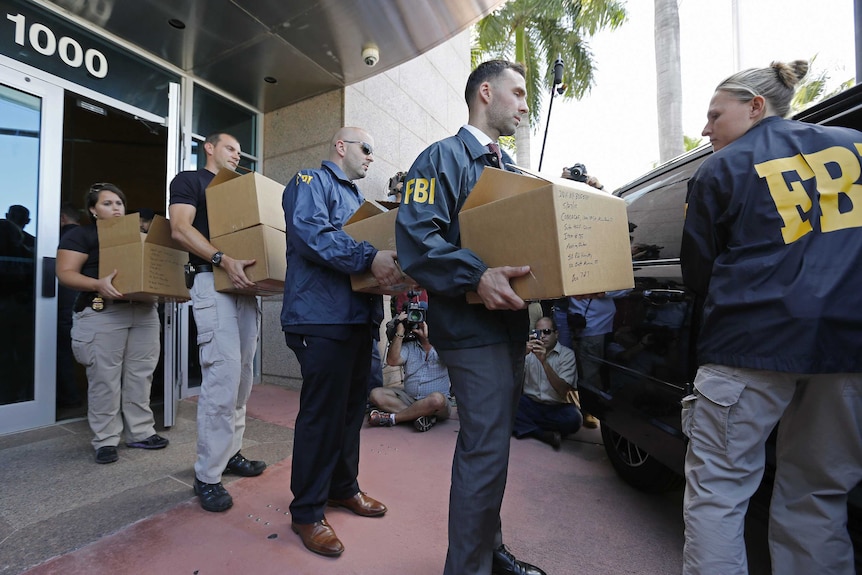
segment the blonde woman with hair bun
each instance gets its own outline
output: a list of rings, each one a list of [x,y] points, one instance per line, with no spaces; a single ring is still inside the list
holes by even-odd
[[[808,71],[808,62],[797,60],[738,72],[719,83],[709,105],[703,134],[715,149],[689,181],[681,254],[683,278],[702,304],[694,392],[683,400],[682,427],[689,439],[686,457],[684,575],[748,575],[743,523],[750,500],[764,476],[766,441],[777,424],[776,465],[768,535],[773,574],[787,575],[854,575],[854,553],[847,527],[848,493],[862,478],[862,290],[862,133],[853,129],[809,124],[787,119],[795,89]]]

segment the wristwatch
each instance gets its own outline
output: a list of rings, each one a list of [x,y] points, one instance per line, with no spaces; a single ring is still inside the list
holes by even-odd
[[[222,259],[224,255],[224,253],[220,251],[217,251],[211,258],[211,262],[213,266],[218,267],[220,267]]]

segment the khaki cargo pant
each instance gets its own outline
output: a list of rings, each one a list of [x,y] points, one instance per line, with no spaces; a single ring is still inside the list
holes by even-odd
[[[73,315],[72,348],[76,360],[85,366],[88,380],[88,420],[94,435],[92,445],[96,450],[104,446],[118,446],[124,429],[127,442],[143,440],[155,433],[153,414],[149,404],[153,373],[159,359],[160,347],[159,333],[160,325],[155,303],[106,303],[105,308],[98,313],[89,307]]]
[[[257,343],[261,314],[256,297],[215,292],[213,272],[197,273],[191,293],[194,316],[198,332],[197,339],[202,375],[202,383],[197,412],[197,459],[195,465],[196,478],[205,483],[219,483],[228,460],[241,449],[245,427],[246,405],[253,384],[253,361]]]
[[[777,470],[770,509],[769,544],[773,572],[777,575],[855,575],[853,550],[847,529],[847,494],[862,478],[862,374],[795,374],[706,364],[699,369],[694,384],[697,392],[683,400],[682,426],[690,440],[685,461],[686,485],[684,500],[685,537],[683,574],[688,575],[748,575],[744,538],[744,519],[749,501],[759,485],[765,468],[765,442],[780,418],[776,448]]]

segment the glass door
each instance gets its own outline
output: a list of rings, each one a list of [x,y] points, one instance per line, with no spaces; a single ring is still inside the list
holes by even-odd
[[[55,345],[57,330],[56,286],[53,264],[59,235],[58,231],[63,117],[63,89],[0,65],[0,170],[4,175],[0,190],[0,325],[0,364],[4,373],[0,380],[0,434],[53,424],[55,415]],[[46,380],[53,385],[38,385]]]

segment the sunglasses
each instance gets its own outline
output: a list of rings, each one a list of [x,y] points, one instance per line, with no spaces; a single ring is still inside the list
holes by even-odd
[[[546,329],[536,329],[535,331],[539,332],[545,335],[549,335],[555,332],[556,330],[548,328],[544,328]]]
[[[373,155],[373,147],[369,144],[367,142],[361,141],[341,140],[345,143],[359,144],[364,155]]]
[[[93,193],[98,192],[102,190],[107,186],[113,185],[108,182],[100,182],[102,183],[97,183],[93,184],[90,188],[90,192]]]

